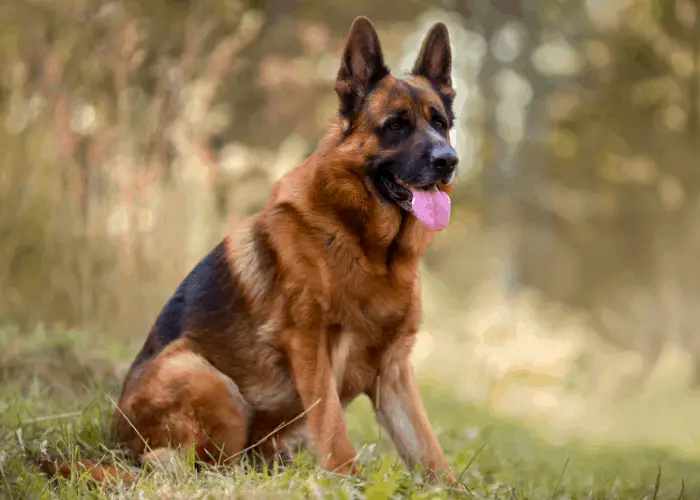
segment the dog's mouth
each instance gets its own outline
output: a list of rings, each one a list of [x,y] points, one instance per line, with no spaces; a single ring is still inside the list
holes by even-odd
[[[444,192],[439,189],[439,185],[435,182],[414,186],[409,185],[397,177],[395,177],[395,182],[402,187],[410,192],[411,196],[410,200],[406,207],[401,207],[410,212],[428,228],[433,231],[440,231],[448,225],[451,211],[451,201],[449,196]]]
[[[409,184],[386,169],[377,169],[374,173],[374,183],[382,197],[396,204],[404,210],[412,214],[430,230],[435,231],[440,231],[448,225],[451,211],[451,201],[447,193],[440,190],[437,182],[432,182],[416,185]]]

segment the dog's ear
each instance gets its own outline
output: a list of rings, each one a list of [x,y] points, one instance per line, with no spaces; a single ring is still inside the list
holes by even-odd
[[[452,86],[452,55],[448,30],[444,23],[438,22],[432,26],[423,42],[412,71],[413,75],[424,77],[430,81],[441,96],[450,114],[455,92]]]
[[[340,100],[340,114],[350,122],[359,114],[363,100],[375,84],[390,72],[385,64],[378,35],[371,21],[367,17],[360,16],[355,19],[352,25],[344,48],[336,83],[335,90]]]

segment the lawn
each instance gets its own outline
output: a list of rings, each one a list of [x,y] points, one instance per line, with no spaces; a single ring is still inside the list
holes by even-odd
[[[204,469],[196,473],[190,462],[162,470],[143,471],[135,485],[115,484],[106,488],[97,488],[83,475],[51,484],[31,463],[41,449],[71,457],[100,458],[129,467],[105,436],[114,400],[118,397],[121,376],[135,348],[76,332],[39,331],[23,335],[9,328],[0,328],[0,498],[309,498],[441,498],[461,495],[447,488],[425,486],[402,465],[389,441],[376,425],[367,400],[358,400],[348,409],[347,422],[359,454],[363,477],[353,479],[331,475],[316,469],[308,456],[300,456],[297,464],[282,471],[250,472],[241,467],[225,470]],[[500,418],[475,405],[454,401],[446,390],[426,385],[422,389],[429,415],[454,470],[468,490],[464,498],[545,499],[607,498],[628,499],[700,498],[700,460],[675,455],[669,450],[634,447],[596,447],[575,441],[563,446],[552,445],[521,423]]]

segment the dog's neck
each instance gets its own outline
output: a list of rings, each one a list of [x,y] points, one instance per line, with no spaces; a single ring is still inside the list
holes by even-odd
[[[342,132],[338,126],[332,126],[315,151],[302,163],[287,173],[273,188],[272,202],[261,216],[267,219],[275,206],[288,205],[295,207],[300,214],[304,214],[305,223],[328,238],[328,245],[342,245],[350,252],[362,255],[373,274],[387,272],[397,280],[397,286],[408,287],[418,272],[418,264],[433,236],[416,218],[399,207],[381,199],[366,171],[366,164],[371,159],[365,156],[359,144],[348,141],[336,142]],[[305,186],[302,191],[294,186]]]

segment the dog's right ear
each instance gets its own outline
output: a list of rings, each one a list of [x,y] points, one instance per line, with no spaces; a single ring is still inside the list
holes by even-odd
[[[356,118],[360,111],[363,100],[373,86],[389,73],[389,69],[385,65],[378,35],[371,21],[367,17],[360,16],[355,19],[352,25],[344,48],[336,83],[335,90],[340,100],[340,114],[350,123]]]

